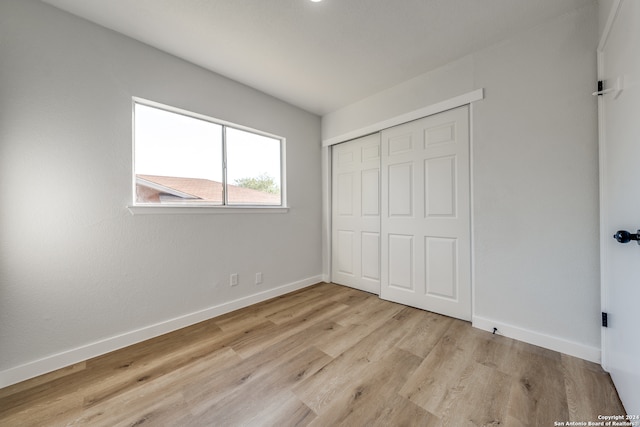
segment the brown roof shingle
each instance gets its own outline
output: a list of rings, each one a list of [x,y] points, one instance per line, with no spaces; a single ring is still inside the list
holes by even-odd
[[[137,201],[143,203],[161,203],[160,195],[167,195],[176,197],[176,201],[185,200],[183,201],[208,202],[214,204],[223,204],[223,188],[222,183],[215,181],[199,178],[190,178],[152,175],[145,175],[139,174],[136,181]],[[228,184],[228,199],[230,204],[251,205],[281,205],[280,194],[274,194]],[[145,181],[164,187],[175,192],[161,190],[145,185]],[[193,199],[177,196],[176,193],[185,193],[195,198]]]

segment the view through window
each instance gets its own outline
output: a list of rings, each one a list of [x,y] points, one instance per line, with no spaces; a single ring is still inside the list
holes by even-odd
[[[134,101],[134,150],[135,204],[189,205],[282,206],[281,164],[283,140],[274,136],[221,122],[177,109],[167,109]]]

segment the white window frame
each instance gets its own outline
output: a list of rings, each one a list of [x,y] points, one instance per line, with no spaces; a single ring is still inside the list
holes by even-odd
[[[282,213],[288,211],[286,185],[286,138],[259,130],[168,105],[137,97],[132,97],[132,167],[131,171],[132,183],[132,204],[126,207],[133,214],[193,214],[246,213]],[[280,140],[280,185],[281,205],[227,205],[227,184],[226,157],[223,155],[223,205],[200,203],[192,205],[184,203],[138,203],[136,194],[135,147],[135,104],[147,106],[209,122],[223,127],[223,152],[226,152],[226,128],[232,128],[275,139]]]

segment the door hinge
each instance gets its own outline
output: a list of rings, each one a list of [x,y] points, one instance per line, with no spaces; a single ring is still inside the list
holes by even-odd
[[[604,82],[603,80],[599,80],[597,83],[597,92],[599,96],[603,95],[602,93],[604,89]]]
[[[608,313],[604,312],[601,313],[602,317],[602,327],[608,327]]]

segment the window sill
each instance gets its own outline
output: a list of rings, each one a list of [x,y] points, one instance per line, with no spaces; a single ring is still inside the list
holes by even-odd
[[[242,214],[287,213],[290,208],[281,206],[178,206],[144,205],[132,205],[127,207],[131,214],[136,215],[155,215],[188,214]]]

